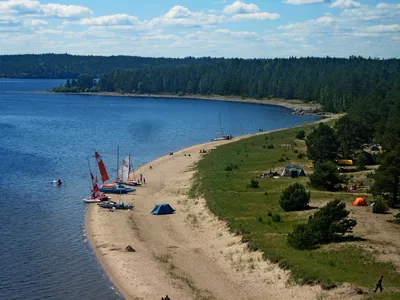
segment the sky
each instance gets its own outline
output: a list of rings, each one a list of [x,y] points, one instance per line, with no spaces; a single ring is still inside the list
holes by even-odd
[[[128,55],[160,57],[201,57],[206,56],[219,57],[263,58],[319,56],[347,57],[352,55],[377,58],[400,58],[400,1],[388,0],[384,2],[369,0],[248,0],[239,1],[219,0],[106,0],[72,0],[68,1],[54,0],[0,0],[0,54],[53,53],[66,53],[84,55]]]

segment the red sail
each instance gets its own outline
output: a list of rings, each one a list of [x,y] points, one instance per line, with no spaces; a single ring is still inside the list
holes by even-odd
[[[102,179],[102,182],[108,181],[109,177],[104,164],[101,158],[101,157],[98,152],[95,152],[95,155],[99,168]]]

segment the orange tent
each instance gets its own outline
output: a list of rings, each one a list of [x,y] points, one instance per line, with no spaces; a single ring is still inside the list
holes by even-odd
[[[361,197],[358,197],[358,199],[357,197],[353,203],[354,206],[368,206],[368,205],[365,199]]]

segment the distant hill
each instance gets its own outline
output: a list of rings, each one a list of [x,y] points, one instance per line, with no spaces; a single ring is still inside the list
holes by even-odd
[[[158,58],[131,56],[84,56],[64,54],[28,54],[24,55],[0,55],[0,78],[31,78],[54,79],[68,79],[66,78],[76,79],[81,75],[89,75],[93,77],[99,77],[105,73],[113,72],[116,68],[121,70],[128,69],[137,70],[156,67],[166,67],[190,65],[207,65],[214,64],[222,60],[221,58],[213,58],[209,57],[197,58],[192,57],[180,58]]]

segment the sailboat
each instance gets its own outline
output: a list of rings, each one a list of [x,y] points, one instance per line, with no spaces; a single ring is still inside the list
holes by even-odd
[[[92,192],[91,196],[83,199],[84,202],[87,203],[97,203],[110,200],[112,199],[104,194],[101,194],[99,188],[97,184],[97,177],[96,175],[96,180],[91,171],[89,160],[88,161],[90,176],[90,180],[91,192]]]
[[[220,129],[221,131],[218,133],[216,134],[219,135],[215,138],[210,141],[213,141],[230,140],[234,137],[233,136],[229,134],[227,135],[224,134],[223,128],[221,120],[221,116],[219,113],[219,117]]]
[[[98,152],[95,152],[95,156],[97,161],[103,184],[101,185],[99,190],[102,192],[106,193],[121,194],[126,194],[126,193],[135,191],[135,189],[127,188],[120,183],[119,182],[111,183],[105,183],[109,178],[109,177],[104,164],[100,155]]]
[[[122,162],[122,163],[118,170],[118,182],[119,182],[126,185],[135,186],[139,186],[142,184],[137,181],[130,178],[131,172],[131,166],[132,168],[131,162],[131,158],[129,154]]]

